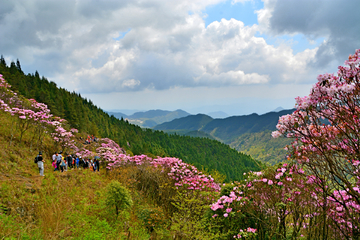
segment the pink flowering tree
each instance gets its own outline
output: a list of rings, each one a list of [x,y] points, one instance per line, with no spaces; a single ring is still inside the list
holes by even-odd
[[[328,218],[330,210],[334,208],[328,205],[327,198],[315,182],[322,181],[314,176],[307,176],[304,170],[300,168],[297,164],[284,164],[277,167],[271,167],[261,172],[251,172],[247,174],[247,178],[242,183],[234,183],[223,186],[221,193],[221,197],[211,205],[212,214],[212,218],[217,224],[216,231],[221,232],[226,238],[257,239],[298,239],[302,237],[309,239],[335,239],[344,238],[343,232],[334,226],[334,222]]]
[[[74,133],[78,131],[75,129],[67,130],[66,120],[53,116],[45,103],[39,103],[33,99],[27,99],[21,96],[19,96],[9,88],[11,87],[0,74],[0,110],[1,110],[12,115],[14,120],[11,129],[11,138],[9,142],[11,146],[15,131],[19,131],[19,142],[21,143],[24,133],[30,129],[34,130],[31,138],[30,147],[31,148],[33,142],[36,138],[38,143],[38,148],[41,146],[44,133],[51,131],[50,132],[55,142],[55,144],[60,146],[64,149],[72,149],[77,152],[78,150],[74,140]]]
[[[52,127],[52,130],[51,135],[53,138],[55,143],[55,147],[57,148],[61,147],[62,151],[66,151],[70,150],[74,152],[78,152],[79,150],[78,146],[76,146],[76,144],[75,139],[74,141],[75,136],[74,134],[78,132],[78,130],[73,128],[69,130],[69,126],[67,126],[67,121],[58,117],[54,117],[49,121],[47,121],[47,124]]]
[[[358,239],[360,235],[360,192],[359,188],[360,180],[360,148],[359,144],[360,132],[360,51],[358,48],[354,55],[350,55],[344,66],[339,66],[338,74],[324,74],[318,76],[318,81],[311,90],[309,95],[302,98],[298,97],[296,101],[296,110],[291,114],[280,117],[277,127],[278,130],[272,133],[273,137],[277,137],[281,135],[294,139],[291,145],[287,147],[289,158],[301,164],[309,174],[321,180],[316,182],[318,186],[328,197],[328,204],[334,206],[330,214],[333,218],[337,228],[342,231],[345,237]]]

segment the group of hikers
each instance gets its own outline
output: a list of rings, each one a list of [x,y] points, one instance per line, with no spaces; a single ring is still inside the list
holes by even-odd
[[[80,156],[73,155],[65,153],[66,157],[62,157],[62,152],[55,152],[52,157],[52,166],[54,167],[54,171],[60,171],[62,172],[73,169],[89,169],[95,172],[100,170],[100,164],[99,157],[95,156],[94,160],[87,158],[83,158]],[[44,176],[44,160],[42,156],[42,152],[38,152],[40,153],[35,157],[35,163],[38,165],[40,176]]]
[[[95,157],[94,160],[87,158],[83,158],[80,156],[73,155],[66,153],[65,152],[66,157],[62,157],[62,152],[55,152],[52,157],[52,166],[54,167],[54,171],[62,171],[60,172],[66,171],[69,169],[79,169],[77,168],[89,169],[95,172],[95,171],[99,171],[100,167],[99,157]]]
[[[92,134],[91,138],[88,134],[88,137],[86,139],[84,144],[91,144],[93,142],[97,142],[97,137],[94,137]],[[80,140],[82,140],[82,137],[80,137]]]

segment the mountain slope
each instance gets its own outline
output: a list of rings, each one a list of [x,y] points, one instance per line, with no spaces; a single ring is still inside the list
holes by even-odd
[[[112,115],[117,118],[119,119],[124,118],[124,119],[129,117],[125,114],[120,112],[106,112],[111,116]]]
[[[161,124],[154,127],[155,130],[185,130],[192,131],[197,130],[199,131],[205,126],[209,123],[214,120],[214,119],[204,114],[198,114],[196,115],[192,115],[185,117],[173,120],[172,121]]]
[[[288,114],[294,111],[292,110],[285,110],[278,112],[270,112],[262,115],[254,114],[242,116],[235,116],[223,119],[215,119],[202,128],[201,130],[214,136],[222,140],[227,143],[229,143],[235,138],[245,133],[252,133],[261,132],[267,130],[274,130],[280,116]]]
[[[154,129],[168,131],[182,130],[182,132],[191,131],[201,131],[208,134],[214,138],[227,144],[239,151],[249,154],[256,159],[265,162],[273,164],[284,160],[285,151],[283,149],[285,145],[289,144],[291,140],[283,138],[273,139],[271,137],[271,131],[274,131],[280,115],[281,116],[293,112],[293,110],[283,110],[279,112],[270,112],[262,115],[254,114],[242,116],[234,116],[223,119],[213,119],[206,115],[200,114],[174,120],[170,122],[157,125]]]

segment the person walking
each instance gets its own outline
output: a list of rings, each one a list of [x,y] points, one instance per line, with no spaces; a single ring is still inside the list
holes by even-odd
[[[54,171],[59,171],[59,166],[57,162],[57,154],[59,153],[55,152],[52,156],[53,164],[52,164],[54,167]]]
[[[98,171],[99,173],[100,163],[98,158],[96,158],[95,161],[95,165],[96,171]]]
[[[76,163],[76,168],[78,169],[79,168],[79,164],[80,160],[79,157],[76,157],[76,161],[75,159]]]
[[[56,160],[57,168],[60,172],[61,169],[63,171],[61,164],[62,160],[62,155],[58,153],[56,153]]]
[[[69,154],[71,153],[67,154],[66,161],[69,168],[70,170],[72,168],[72,164],[73,160],[71,154]]]
[[[44,176],[44,161],[42,156],[42,152],[39,152],[39,153],[36,158],[38,167],[39,169],[40,176]]]

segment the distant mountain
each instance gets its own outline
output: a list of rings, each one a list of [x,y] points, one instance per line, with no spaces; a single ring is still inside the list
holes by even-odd
[[[127,120],[131,123],[145,128],[151,128],[157,125],[162,123],[171,121],[175,119],[187,116],[191,114],[179,109],[175,111],[157,110],[151,110],[143,112],[136,112],[129,116],[127,116],[123,113],[109,112],[108,113],[119,119],[122,117]]]
[[[239,116],[234,116],[223,119],[215,119],[207,124],[207,125],[200,130],[210,134],[215,137],[221,139],[226,143],[229,143],[233,139],[245,133],[250,133],[261,132],[267,130],[275,130],[275,127],[278,122],[279,116],[285,115],[293,112],[293,110],[285,110],[278,112],[271,112],[261,115],[254,113],[249,115]]]
[[[143,112],[137,112],[129,116],[130,119],[139,119],[144,118],[148,119],[159,118],[164,118],[168,117],[170,118],[174,117],[179,118],[184,117],[190,115],[190,114],[182,110],[179,109],[175,111],[157,110],[151,110]]]
[[[223,119],[214,119],[209,116],[203,114],[193,115],[178,119],[155,126],[154,129],[168,131],[172,130],[193,131],[200,131],[208,134],[214,138],[223,142],[233,147],[239,151],[242,151],[252,155],[254,158],[262,156],[261,160],[273,163],[283,160],[285,152],[283,151],[283,147],[291,141],[285,138],[273,139],[271,137],[271,131],[276,130],[276,125],[280,116],[292,113],[295,110],[283,110],[279,112],[270,112],[265,114],[259,115],[255,113],[253,114],[241,116],[234,116]],[[265,156],[263,151],[266,151]],[[253,151],[250,151],[251,147]]]
[[[128,116],[134,114],[134,113],[142,111],[143,110],[127,109],[109,109],[104,112],[121,113],[126,114]]]
[[[154,130],[181,130],[194,131],[198,130],[199,131],[210,122],[214,120],[214,119],[204,114],[199,114],[195,115],[189,115],[189,116],[173,120],[173,121],[163,123],[154,127]]]
[[[283,109],[285,108],[279,107],[275,109],[271,112],[279,112],[286,109]]]
[[[119,112],[106,112],[111,116],[112,115],[117,118],[119,119],[124,118],[124,119],[128,117],[126,114]]]
[[[211,112],[206,115],[208,115],[213,118],[215,119],[216,118],[225,118],[230,116],[226,113],[222,111],[217,111],[215,112]]]

